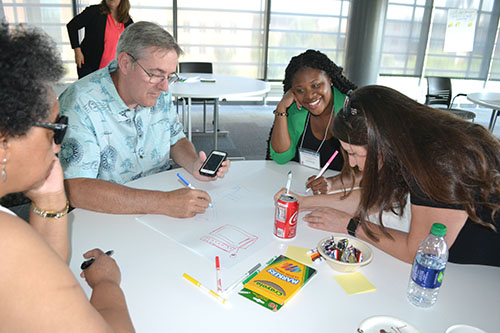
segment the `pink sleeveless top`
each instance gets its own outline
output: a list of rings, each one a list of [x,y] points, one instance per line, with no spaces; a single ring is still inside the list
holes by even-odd
[[[123,23],[115,23],[115,22],[111,14],[108,14],[106,23],[104,43],[104,49],[99,67],[99,69],[107,66],[111,60],[115,59],[116,48],[118,40],[121,34],[125,28]]]

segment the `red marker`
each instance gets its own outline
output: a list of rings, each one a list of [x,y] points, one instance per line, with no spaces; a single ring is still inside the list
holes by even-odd
[[[217,292],[220,293],[222,292],[222,284],[220,276],[220,263],[219,256],[217,256],[215,257],[216,271],[216,276],[217,288]]]

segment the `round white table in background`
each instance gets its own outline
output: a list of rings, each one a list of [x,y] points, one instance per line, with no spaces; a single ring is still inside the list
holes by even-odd
[[[496,120],[499,114],[500,106],[500,93],[492,92],[481,92],[479,93],[473,93],[467,94],[467,99],[476,104],[487,107],[492,109],[492,113],[488,129],[491,133],[495,126]]]
[[[231,75],[219,74],[195,73],[181,73],[180,76],[187,79],[197,77],[201,79],[215,79],[215,82],[203,82],[199,80],[195,82],[177,82],[171,86],[172,94],[173,97],[188,99],[187,114],[188,121],[187,126],[188,138],[191,142],[192,135],[191,110],[192,98],[215,99],[216,101],[214,108],[214,149],[217,149],[218,115],[218,100],[238,96],[255,96],[262,95],[270,91],[270,85],[265,81]]]

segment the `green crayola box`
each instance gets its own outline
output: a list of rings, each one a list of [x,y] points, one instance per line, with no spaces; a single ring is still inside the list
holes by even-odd
[[[300,263],[285,256],[281,255],[275,259],[264,269],[256,275],[250,280],[244,284],[244,287],[239,294],[251,300],[272,310],[276,311],[280,308],[316,273],[315,269]]]

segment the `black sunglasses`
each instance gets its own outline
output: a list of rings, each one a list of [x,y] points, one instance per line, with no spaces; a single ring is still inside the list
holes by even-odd
[[[343,116],[344,120],[347,120],[351,115],[354,116],[358,114],[358,110],[356,108],[352,108],[350,104],[350,96],[351,96],[353,91],[351,90],[349,90],[346,94],[346,95],[342,111],[342,118]]]
[[[57,145],[61,144],[65,135],[68,125],[68,117],[66,116],[59,116],[56,121],[55,123],[40,123],[38,122],[34,124],[34,126],[39,127],[50,129],[54,131],[54,141]]]

